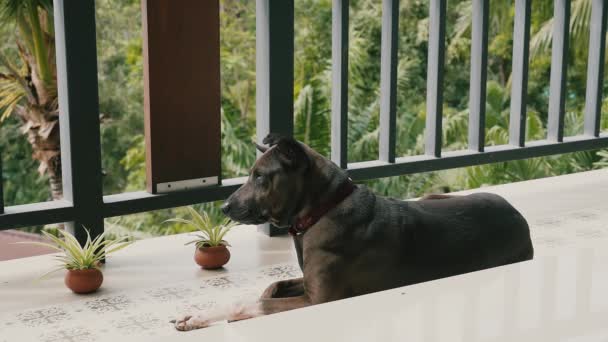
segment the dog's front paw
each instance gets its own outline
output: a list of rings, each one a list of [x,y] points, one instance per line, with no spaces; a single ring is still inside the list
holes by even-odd
[[[199,315],[186,315],[170,322],[174,324],[176,329],[180,331],[187,331],[204,328],[208,327],[212,323],[207,319]]]

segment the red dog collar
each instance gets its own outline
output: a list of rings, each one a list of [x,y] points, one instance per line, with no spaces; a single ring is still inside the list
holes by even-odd
[[[294,236],[303,234],[312,226],[316,223],[327,213],[334,208],[350,195],[356,188],[356,186],[350,178],[340,186],[334,195],[334,197],[310,211],[307,215],[297,219],[296,223],[289,228],[289,233]]]

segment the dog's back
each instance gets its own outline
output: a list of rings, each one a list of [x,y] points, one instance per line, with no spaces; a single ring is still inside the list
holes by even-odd
[[[414,239],[413,247],[423,268],[437,270],[436,276],[446,276],[464,273],[531,259],[534,254],[528,224],[522,215],[502,197],[488,193],[478,193],[470,195],[441,199],[422,200],[408,203],[409,210],[417,218],[412,227]]]
[[[317,236],[310,236],[321,250],[347,251],[349,282],[355,295],[396,287],[413,284],[531,259],[533,252],[528,225],[522,215],[505,200],[497,195],[480,193],[474,195],[416,201],[405,201],[373,195],[370,190],[362,186],[345,204],[346,210],[322,227],[318,232],[336,232],[336,239],[332,238],[326,244]]]

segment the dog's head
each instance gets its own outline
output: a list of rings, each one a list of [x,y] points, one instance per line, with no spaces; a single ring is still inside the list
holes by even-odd
[[[269,222],[280,227],[287,226],[301,204],[299,199],[307,179],[306,175],[311,167],[311,161],[305,145],[293,139],[275,134],[270,134],[262,141],[266,146],[255,145],[263,154],[256,162],[250,171],[247,182],[231,195],[222,206],[222,211],[233,220],[239,222],[247,224],[258,224]]]

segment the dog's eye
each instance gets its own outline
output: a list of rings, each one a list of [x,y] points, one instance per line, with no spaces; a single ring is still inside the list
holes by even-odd
[[[263,185],[265,181],[265,177],[262,175],[260,175],[256,177],[255,181],[257,185]]]

